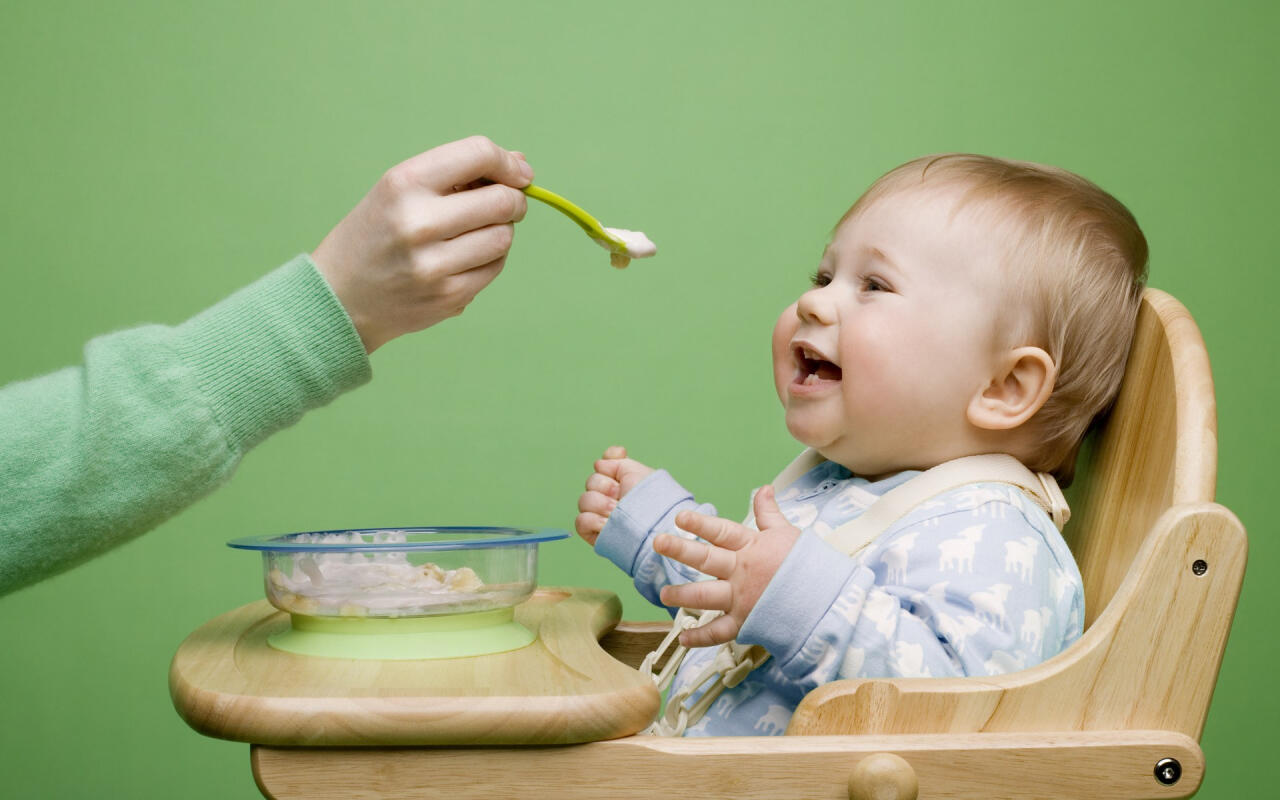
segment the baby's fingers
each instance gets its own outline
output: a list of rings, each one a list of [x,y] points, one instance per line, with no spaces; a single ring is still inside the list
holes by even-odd
[[[620,495],[620,485],[616,480],[599,473],[593,473],[587,480],[585,487],[588,491],[594,491],[614,499],[618,499]]]
[[[679,638],[681,644],[687,647],[702,647],[718,645],[734,640],[738,633],[740,628],[739,622],[727,614],[716,618],[707,624],[683,632]]]
[[[732,587],[727,581],[718,580],[714,581],[697,581],[680,585],[670,585],[662,588],[660,598],[664,605],[674,608],[678,607],[698,609],[728,611],[732,603]]]
[[[750,542],[755,532],[737,523],[721,518],[690,511],[681,511],[675,518],[676,525],[683,530],[690,532],[718,546],[732,550],[740,550]]]
[[[579,511],[597,514],[603,517],[607,517],[617,505],[617,501],[597,491],[588,491],[580,495],[578,505]]]
[[[757,529],[762,530],[790,525],[789,521],[781,511],[776,500],[774,488],[770,485],[765,485],[756,492],[753,501],[753,507]]]
[[[575,529],[582,538],[594,547],[597,538],[607,521],[608,516],[616,505],[616,500],[594,491],[587,491],[580,496],[578,506],[581,512],[575,520]]]
[[[592,512],[582,512],[575,520],[575,529],[582,538],[594,547],[597,538],[606,523],[606,518]]]
[[[736,566],[736,555],[731,551],[701,542],[693,541],[669,534],[660,534],[654,538],[653,548],[658,554],[668,557],[694,568],[705,574],[726,580]]]
[[[621,467],[623,460],[619,459],[602,458],[595,461],[593,467],[595,472],[615,480],[619,480]]]

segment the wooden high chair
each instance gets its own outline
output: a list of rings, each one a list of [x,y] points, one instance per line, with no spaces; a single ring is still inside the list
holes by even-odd
[[[673,739],[639,736],[564,746],[392,748],[300,748],[254,745],[250,760],[262,791],[279,798],[419,797],[706,798],[1122,798],[1186,797],[1198,790],[1205,770],[1199,743],[1247,561],[1245,531],[1231,511],[1214,503],[1216,452],[1215,402],[1208,360],[1201,336],[1185,308],[1165,292],[1146,290],[1124,384],[1117,405],[1082,457],[1081,476],[1072,492],[1075,518],[1065,531],[1085,579],[1087,618],[1084,636],[1066,651],[1039,666],[1002,676],[958,679],[864,679],[833,682],[808,694],[796,711],[784,736]],[[663,623],[622,623],[600,643],[618,659],[636,666],[666,631]]]

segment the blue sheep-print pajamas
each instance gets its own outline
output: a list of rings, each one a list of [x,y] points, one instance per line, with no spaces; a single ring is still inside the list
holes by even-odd
[[[994,675],[1032,666],[1060,652],[1081,635],[1084,611],[1082,579],[1069,549],[1048,515],[1021,490],[1003,483],[975,483],[941,494],[917,506],[854,556],[846,556],[823,540],[839,526],[861,514],[886,492],[920,473],[907,471],[873,482],[855,476],[842,466],[826,460],[778,493],[779,509],[802,533],[740,630],[737,642],[764,646],[773,656],[739,685],[725,691],[686,736],[782,735],[796,706],[807,692],[828,681],[856,677],[953,677]],[[596,542],[596,550],[632,576],[639,593],[658,606],[661,586],[711,579],[699,571],[653,552],[651,539],[662,531],[694,539],[674,525],[675,514],[686,509],[716,516],[715,507],[699,503],[664,470],[657,470],[632,489],[615,508]],[[714,655],[716,647],[692,649],[677,674],[674,686],[687,685]]]

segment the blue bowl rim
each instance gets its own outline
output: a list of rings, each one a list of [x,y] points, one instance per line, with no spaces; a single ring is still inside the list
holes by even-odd
[[[562,529],[547,528],[536,531],[518,528],[487,526],[404,526],[391,527],[342,529],[259,535],[236,538],[227,542],[227,546],[235,549],[284,552],[378,552],[463,550],[535,545],[540,543],[565,539],[571,535]],[[456,536],[470,534],[476,538],[453,538],[436,541],[406,542],[325,543],[288,541],[292,538],[307,535],[324,535],[358,533],[362,534],[379,532],[434,533]]]

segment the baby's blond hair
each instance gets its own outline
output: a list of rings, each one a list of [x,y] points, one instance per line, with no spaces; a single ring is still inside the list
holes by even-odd
[[[1051,396],[1030,422],[1042,444],[1026,465],[1037,471],[1052,472],[1064,486],[1071,482],[1078,448],[1091,424],[1112,405],[1122,380],[1147,271],[1148,245],[1134,217],[1124,205],[1090,181],[1057,167],[969,154],[943,154],[919,158],[895,168],[875,182],[843,217],[842,223],[888,193],[914,187],[960,187],[963,193],[955,211],[976,201],[1005,241],[1011,288],[1010,302],[1025,309],[1020,328],[1006,332],[1010,346],[1031,345],[1043,348],[1057,364],[1058,374]]]

